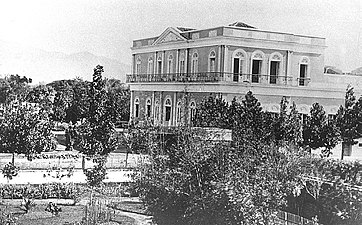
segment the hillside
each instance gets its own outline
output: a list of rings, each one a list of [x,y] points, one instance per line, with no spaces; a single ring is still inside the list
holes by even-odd
[[[104,76],[110,78],[116,78],[125,81],[125,74],[130,72],[130,66],[114,59],[101,56],[98,56],[88,52],[83,52],[72,54],[68,54],[57,52],[49,52],[38,49],[30,48],[16,45],[8,42],[0,41],[0,74],[16,74],[33,78],[35,84],[40,82],[47,83],[54,80],[67,79],[71,79],[77,77],[81,77],[86,80],[90,80],[92,76],[94,67],[99,64],[104,66]]]

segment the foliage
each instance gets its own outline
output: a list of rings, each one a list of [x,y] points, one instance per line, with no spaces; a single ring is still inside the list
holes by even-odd
[[[32,185],[12,185],[6,184],[0,185],[0,198],[5,199],[21,199],[25,197],[32,199],[48,199],[53,198],[72,199],[77,201],[79,199],[80,195],[84,193],[84,187],[70,183],[66,184],[58,183],[48,183],[50,184]]]
[[[115,128],[106,106],[107,99],[105,87],[105,82],[102,78],[103,67],[98,65],[94,70],[93,81],[88,91],[90,100],[89,105],[89,109],[84,120],[81,125],[76,128],[77,130],[80,152],[81,152],[87,156],[91,156],[106,155],[111,152],[115,150],[116,146]]]
[[[0,151],[6,153],[21,154],[25,154],[30,161],[35,155],[42,153],[40,152],[49,151],[55,149],[55,144],[51,130],[52,128],[52,124],[47,114],[41,111],[37,111],[34,107],[24,104],[26,105],[21,105],[17,108],[9,107],[5,109],[4,118],[0,123]]]
[[[218,188],[219,177],[223,177],[222,172],[222,166],[220,154],[222,150],[220,145],[208,148],[205,145],[207,141],[203,140],[204,135],[198,134],[191,130],[184,129],[176,130],[177,142],[170,146],[171,150],[166,152],[165,155],[156,154],[152,154],[152,165],[146,165],[141,171],[141,175],[138,180],[139,189],[142,200],[146,203],[147,209],[152,213],[157,224],[209,224],[213,223],[222,224],[225,218],[232,219],[232,216],[226,217],[231,214],[231,208],[228,201],[217,201],[227,195],[222,189]],[[151,145],[151,151],[159,153],[161,150],[159,145]]]
[[[13,102],[20,101],[20,102],[24,101],[28,93],[29,89],[28,84],[32,82],[32,79],[24,76],[22,77],[17,74],[15,75],[11,75],[7,76],[4,78],[0,79],[0,103],[2,103],[9,104]]]
[[[299,196],[290,198],[287,210],[307,218],[311,218],[317,216],[322,224],[329,224],[333,225],[342,224],[354,225],[361,224],[362,220],[362,192],[357,187],[362,185],[362,164],[355,162],[347,162],[336,160],[305,157],[301,159],[301,164],[304,171],[304,176],[302,180],[304,184],[304,188]]]
[[[4,211],[0,209],[0,224],[5,225],[17,225],[17,218],[15,218],[12,214],[12,213]]]
[[[37,106],[42,110],[44,110],[49,113],[52,108],[53,98],[54,91],[52,87],[43,85],[37,85],[39,86],[32,87],[29,91],[28,96],[27,94],[26,101],[28,102],[37,104]]]
[[[341,133],[341,138],[343,142],[349,145],[353,145],[357,143],[356,139],[362,136],[361,122],[362,120],[362,109],[361,105],[362,99],[356,101],[356,97],[354,95],[354,89],[349,86],[346,91],[345,97],[345,101],[343,106],[341,105],[337,113],[336,121],[336,125],[337,125]]]
[[[26,212],[24,213],[28,213],[32,207],[33,208],[35,205],[35,204],[33,200],[29,198],[25,197],[23,197],[20,207]]]
[[[331,154],[330,150],[335,147],[338,142],[339,138],[339,131],[333,121],[328,122],[325,111],[322,106],[318,103],[314,103],[310,110],[310,117],[303,128],[303,145],[308,147],[312,149],[323,148],[322,153],[323,155],[328,156]]]
[[[12,180],[12,178],[17,176],[18,174],[19,168],[14,165],[13,163],[9,162],[10,163],[6,164],[2,170],[2,172],[4,176],[5,177],[9,180]]]
[[[87,184],[92,187],[95,187],[101,185],[103,180],[105,179],[107,174],[106,171],[105,165],[106,161],[106,158],[104,157],[94,158],[93,160],[95,164],[94,167],[87,169],[84,170],[84,174],[86,175],[87,179]]]
[[[62,209],[59,207],[58,206],[56,203],[51,202],[50,201],[45,209],[45,211],[52,213],[52,215],[58,216],[61,211],[62,213]]]
[[[212,95],[211,95],[203,101],[202,101],[198,107],[198,109],[193,122],[193,125],[197,127],[213,127],[226,128],[230,128],[230,124],[228,122],[228,104],[225,100],[220,97],[216,97]]]

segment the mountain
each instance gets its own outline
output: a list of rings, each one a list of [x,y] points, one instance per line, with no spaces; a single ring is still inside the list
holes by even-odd
[[[88,52],[83,52],[72,54],[67,54],[59,52],[50,52],[38,49],[21,46],[8,42],[0,41],[0,75],[13,74],[17,74],[32,78],[34,84],[41,83],[48,83],[55,80],[66,79],[72,79],[78,77],[88,80],[92,80],[93,68],[100,63],[104,68],[104,77],[119,79],[124,82],[125,80],[125,74],[129,73],[131,66],[114,59],[101,56],[98,56]]]
[[[351,74],[358,75],[362,75],[362,67],[360,67],[356,69],[351,71]]]

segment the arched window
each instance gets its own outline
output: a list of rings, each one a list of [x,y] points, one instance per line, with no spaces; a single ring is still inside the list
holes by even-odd
[[[149,74],[153,74],[153,58],[151,57],[149,57],[148,62],[147,73]]]
[[[251,59],[252,65],[251,63],[252,81],[254,83],[259,83],[262,71],[264,55],[264,53],[260,51],[255,51],[252,55]]]
[[[162,58],[160,55],[157,60],[157,72],[158,74],[162,74]]]
[[[209,55],[209,72],[214,72],[216,71],[215,66],[216,68],[216,55],[215,51],[211,51]]]
[[[310,62],[308,57],[303,57],[300,59],[299,66],[299,86],[305,86],[307,85],[309,69],[308,70],[309,62]]]
[[[185,73],[185,57],[184,53],[182,53],[180,54],[179,65],[179,72],[181,73]]]
[[[159,102],[157,99],[155,102],[154,120],[157,121],[159,120],[160,106]]]
[[[137,98],[139,97],[135,98],[134,103],[134,117],[137,118],[139,117],[139,109],[140,111],[139,104],[139,98]]]
[[[165,121],[168,122],[171,120],[171,113],[172,107],[171,100],[170,98],[166,98],[164,106],[165,117]]]
[[[189,105],[189,110],[190,108],[189,112],[190,122],[191,124],[192,122],[195,118],[196,114],[196,105],[195,101],[191,101]]]
[[[140,74],[141,72],[141,60],[139,56],[136,61],[136,74]]]
[[[192,73],[197,73],[198,71],[198,55],[195,51],[195,53],[193,53],[192,57],[191,72]]]
[[[167,73],[169,73],[169,74],[173,72],[173,55],[170,54],[168,58],[167,69]]]
[[[182,105],[181,101],[178,101],[177,105],[177,109],[176,118],[177,125],[181,124],[182,110]]]
[[[239,82],[240,76],[242,76],[244,70],[246,57],[246,53],[245,51],[241,49],[236,49],[238,50],[235,50],[232,57],[233,57],[232,63],[233,73],[233,81],[235,82]]]
[[[282,60],[283,58],[281,54],[277,52],[276,52],[272,54],[271,53],[269,62],[270,60],[269,66],[270,64],[269,72],[270,76],[269,83],[272,84],[276,84],[278,79],[279,74],[280,75]]]
[[[151,112],[152,107],[151,100],[152,99],[147,99],[146,102],[146,117],[149,118],[150,118],[152,113]]]

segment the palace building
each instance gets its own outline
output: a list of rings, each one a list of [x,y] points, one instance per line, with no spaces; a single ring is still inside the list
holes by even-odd
[[[349,84],[355,87],[357,97],[360,93],[362,82],[362,76],[324,73],[324,52],[327,46],[325,38],[262,30],[240,22],[236,22],[230,25],[203,29],[195,29],[179,27],[169,27],[160,36],[134,40],[132,48],[132,73],[127,76],[127,82],[130,86],[131,94],[131,117],[136,120],[143,120],[147,118],[162,126],[175,126],[189,122],[194,114],[198,103],[211,94],[220,96],[230,102],[234,97],[241,98],[250,90],[261,101],[264,110],[278,113],[281,99],[285,95],[290,103],[295,102],[300,113],[308,115],[311,105],[315,102],[319,102],[330,116],[336,115],[339,106],[343,103],[346,89]]]

